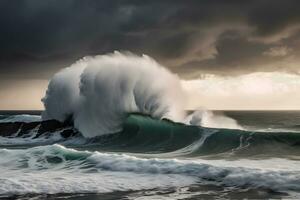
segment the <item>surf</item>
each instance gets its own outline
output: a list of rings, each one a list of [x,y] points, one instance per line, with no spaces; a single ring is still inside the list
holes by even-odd
[[[97,150],[115,152],[142,153],[140,154],[149,155],[153,154],[160,157],[190,157],[213,156],[242,157],[240,158],[252,156],[257,158],[267,156],[275,156],[279,157],[290,156],[297,156],[300,148],[300,135],[296,132],[265,132],[241,130],[237,129],[213,128],[204,127],[175,122],[168,120],[161,120],[153,118],[151,116],[132,113],[123,121],[122,130],[113,134],[102,135],[92,138],[86,138],[69,125],[60,124],[52,125],[45,125],[47,122],[40,124],[33,122],[35,126],[25,132],[22,128],[31,126],[24,124],[10,136],[1,138],[0,145],[9,147],[11,145],[31,145],[35,144],[42,145],[47,145],[57,143],[78,148],[86,147]],[[68,136],[64,132],[70,132]]]
[[[153,158],[144,158],[131,155],[111,153],[106,153],[95,151],[81,151],[58,145],[47,146],[35,147],[24,150],[0,150],[0,154],[2,158],[0,162],[1,167],[0,171],[6,172],[1,178],[4,183],[0,185],[0,195],[31,193],[66,193],[91,192],[95,191],[100,192],[118,191],[143,188],[150,189],[158,186],[163,187],[170,187],[172,186],[181,187],[201,182],[206,184],[221,185],[224,187],[231,187],[273,190],[277,192],[291,192],[299,190],[299,172],[297,162],[289,162],[289,169],[283,166],[281,170],[272,166],[277,162],[284,162],[284,160],[268,159],[261,167],[258,162],[249,160],[226,162],[228,161],[212,162],[200,159],[188,160]],[[19,173],[26,172],[27,176],[23,177],[21,175],[13,178],[10,176],[17,168]],[[134,177],[131,184],[116,175],[122,172],[125,178]],[[157,175],[161,176],[160,181],[155,182],[157,185],[148,180]],[[109,181],[109,185],[102,180],[108,181],[108,176],[116,176],[116,179]],[[76,184],[72,184],[79,174],[82,180]],[[52,178],[42,181],[46,172]],[[182,182],[174,182],[175,179],[180,179]],[[37,180],[40,184],[33,184]],[[248,163],[247,167],[242,163]],[[98,179],[91,178],[94,176]]]

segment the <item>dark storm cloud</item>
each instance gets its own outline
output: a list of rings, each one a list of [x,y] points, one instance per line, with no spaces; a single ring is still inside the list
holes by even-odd
[[[260,35],[270,35],[281,31],[287,28],[292,25],[299,24],[300,16],[300,1],[294,0],[281,1],[279,0],[271,1],[273,0],[263,0],[252,6],[249,12],[247,19],[250,25],[254,25],[256,28],[256,33]]]
[[[266,43],[255,40],[248,39],[247,35],[246,35],[237,31],[226,31],[219,36],[218,37],[215,42],[215,47],[216,51],[213,57],[211,58],[199,60],[195,59],[187,62],[175,67],[175,70],[182,74],[189,75],[186,77],[196,78],[200,73],[195,73],[196,71],[220,74],[223,75],[238,75],[242,73],[249,73],[255,71],[261,71],[265,72],[274,71],[282,71],[295,72],[299,73],[299,65],[286,65],[286,63],[291,62],[291,59],[294,59],[300,56],[300,40],[295,43],[297,36],[297,34],[290,38],[278,43]],[[295,42],[291,44],[291,40]]]
[[[263,52],[267,50],[266,46],[260,43],[251,41],[248,41],[246,37],[243,37],[236,32],[232,31],[229,31],[224,33],[220,36],[216,42],[216,47],[217,53],[215,57],[216,61],[224,66],[228,66],[229,65],[234,66],[239,65],[242,63],[246,62],[248,63],[261,56]]]
[[[263,53],[276,44],[264,41],[285,31],[286,36],[281,45],[285,45],[284,41],[291,42],[287,39],[294,36],[289,29],[298,25],[300,16],[300,3],[296,0],[256,0],[250,1],[224,0],[189,0],[185,1],[173,0],[158,1],[138,0],[113,0],[109,1],[99,0],[21,0],[17,1],[3,0],[0,3],[0,76],[46,77],[63,66],[83,56],[110,52],[114,50],[128,50],[139,54],[146,53],[164,63],[174,60],[178,61],[183,68],[178,71],[203,69],[224,70],[257,62],[269,62],[270,58]],[[215,53],[208,59],[204,60],[199,58],[207,53],[207,46],[214,49]],[[213,41],[210,45],[200,46],[209,38]],[[249,29],[241,31],[241,27],[248,27]],[[195,63],[189,67],[188,63]]]

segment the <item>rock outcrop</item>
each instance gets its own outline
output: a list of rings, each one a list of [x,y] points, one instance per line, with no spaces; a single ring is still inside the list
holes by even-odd
[[[21,137],[32,133],[36,133],[35,134],[34,138],[37,138],[47,133],[57,133],[61,134],[61,136],[66,138],[74,135],[78,133],[77,132],[70,123],[62,123],[56,120],[45,120],[47,121],[33,122],[8,122],[0,123],[0,136],[5,137]]]

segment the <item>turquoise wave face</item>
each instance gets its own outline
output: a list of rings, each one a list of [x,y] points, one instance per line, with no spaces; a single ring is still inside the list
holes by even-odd
[[[122,132],[101,137],[91,140],[88,147],[97,150],[101,150],[123,152],[128,152],[150,154],[164,154],[169,153],[170,156],[219,156],[219,155],[226,156],[281,156],[296,156],[300,154],[300,133],[290,132],[257,132],[241,130],[205,128],[196,126],[190,126],[165,120],[157,120],[147,116],[132,114],[127,118]]]
[[[186,126],[182,124],[174,123],[170,121],[164,120],[156,120],[148,116],[136,115],[129,116],[124,124],[123,131],[119,133],[109,135],[100,137],[95,140],[95,144],[99,144],[99,148],[116,151],[127,151],[145,153],[158,153],[174,151],[185,147],[197,141],[202,137],[203,133],[198,127]]]
[[[65,146],[82,150],[121,152],[126,152],[144,154],[148,156],[152,154],[156,156],[179,157],[195,157],[200,156],[219,157],[232,157],[236,156],[245,157],[252,156],[281,157],[292,157],[300,155],[300,133],[296,132],[260,132],[231,129],[207,128],[187,125],[166,120],[158,120],[144,115],[130,114],[124,124],[121,132],[90,139],[83,138],[79,135],[67,139],[61,138],[59,132],[46,133],[43,137],[35,138],[28,135],[23,138],[13,137],[15,138],[1,138],[0,144],[4,149],[8,146],[16,148],[21,148],[30,146],[47,145],[57,143]]]
[[[300,181],[299,171],[300,149],[300,134],[295,132],[263,132],[190,126],[166,120],[157,120],[147,116],[135,114],[131,114],[126,120],[121,132],[90,139],[77,135],[67,138],[61,138],[59,132],[48,132],[36,138],[30,136],[20,137],[0,138],[0,171],[2,183],[0,185],[0,196],[6,197],[15,194],[35,194],[86,193],[100,193],[120,191],[137,191],[161,188],[171,188],[190,187],[193,194],[194,187],[212,186],[218,190],[217,197],[235,188],[237,193],[252,190],[260,193],[252,198],[266,198],[274,194],[283,195],[295,194],[299,200]]]

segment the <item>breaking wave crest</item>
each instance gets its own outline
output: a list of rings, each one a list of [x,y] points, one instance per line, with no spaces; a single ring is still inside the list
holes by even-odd
[[[190,125],[198,125],[206,127],[242,129],[235,120],[228,117],[220,113],[214,113],[210,111],[197,111],[186,117],[185,109],[188,97],[182,87],[182,81],[175,75],[146,55],[140,56],[128,53],[113,52],[113,54],[101,55],[93,57],[85,57],[69,67],[59,72],[51,79],[45,96],[42,100],[44,104],[45,110],[43,114],[43,119],[55,119],[61,121],[71,120],[76,128],[86,137],[89,138],[121,131],[123,123],[130,113],[139,113],[151,116],[156,119],[160,119],[165,118],[177,122],[181,122]]]
[[[122,128],[122,124],[127,115],[134,112],[145,114],[158,119],[165,118],[175,121],[183,121],[184,117],[184,97],[180,82],[177,76],[173,74],[146,55],[140,56],[116,52],[112,54],[90,57],[86,57],[67,68],[59,72],[51,79],[45,96],[42,100],[46,109],[43,115],[43,119],[55,119],[60,121],[64,121],[72,118],[75,127],[86,137],[93,137],[105,134],[119,132]]]

